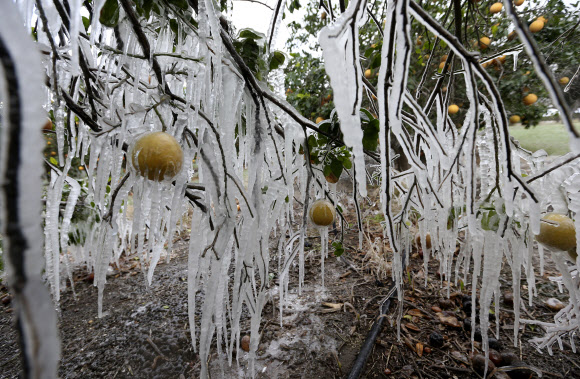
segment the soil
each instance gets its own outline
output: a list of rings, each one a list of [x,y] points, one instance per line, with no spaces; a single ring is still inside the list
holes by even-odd
[[[105,290],[104,303],[105,317],[97,318],[97,293],[90,274],[80,271],[75,275],[75,294],[70,286],[62,293],[59,325],[62,344],[62,358],[58,375],[63,378],[194,378],[199,376],[200,361],[191,344],[187,311],[187,240],[182,240],[175,244],[171,262],[158,265],[152,285],[148,287],[136,259],[125,258],[118,267],[112,267]],[[296,290],[297,269],[292,274],[294,291],[290,294],[281,324],[276,292],[273,287],[270,301],[264,309],[260,341],[255,367],[256,378],[342,378],[347,376],[366,336],[378,314],[379,306],[391,286],[389,267],[378,265],[389,252],[388,246],[369,245],[369,241],[382,240],[380,218],[371,206],[363,206],[363,213],[368,234],[362,249],[358,249],[358,234],[353,228],[345,232],[345,254],[338,259],[331,254],[325,263],[325,289],[321,285],[319,242],[316,231],[308,236],[305,283],[301,295]],[[447,283],[438,276],[438,263],[432,260],[427,273],[422,272],[421,252],[414,250],[410,255],[403,307],[400,340],[397,335],[396,320],[400,304],[394,299],[381,332],[367,361],[363,378],[482,378],[472,367],[470,333],[462,323],[467,316],[462,307],[467,290],[450,286],[451,298],[447,300]],[[491,319],[490,335],[499,341],[495,349],[502,353],[514,353],[526,365],[532,366],[547,378],[580,378],[580,357],[565,343],[563,352],[554,346],[553,355],[538,352],[527,340],[542,334],[539,328],[522,327],[518,336],[518,347],[514,347],[512,306],[502,303],[500,307],[500,335],[495,337],[495,317]],[[7,300],[0,308],[0,378],[17,378],[21,369],[19,350],[13,325],[11,303]],[[537,278],[538,295],[530,308],[525,295],[526,310],[521,317],[552,321],[555,313],[543,305],[545,300],[554,296],[566,303],[567,293],[561,294],[547,276],[558,276],[552,262],[547,258],[545,276]],[[252,377],[248,354],[241,350],[231,366],[226,363],[223,370],[216,352],[210,356],[211,378]],[[436,306],[447,312],[446,317],[455,317],[460,327],[442,324]],[[502,274],[502,294],[511,291],[509,265]],[[443,346],[431,346],[429,337],[434,332],[441,333]],[[512,377],[522,378],[539,377],[536,373],[523,368],[518,377],[510,370]],[[9,296],[6,288],[1,286],[0,299]],[[474,344],[475,354],[481,350],[480,342]],[[249,332],[249,319],[241,325]],[[495,372],[495,377],[506,377],[504,372]],[[425,273],[429,279],[426,288],[423,280]],[[354,218],[346,217],[353,226]]]

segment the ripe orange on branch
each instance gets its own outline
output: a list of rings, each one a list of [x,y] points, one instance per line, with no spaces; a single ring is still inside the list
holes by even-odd
[[[512,115],[509,119],[509,121],[511,124],[515,124],[520,122],[521,121],[521,117],[518,115]]]
[[[164,132],[151,132],[143,135],[136,140],[131,151],[131,156],[132,164],[138,174],[151,180],[160,181],[167,179],[171,179],[179,173],[183,164],[183,152],[181,147],[175,138],[169,134]]]
[[[559,83],[562,85],[565,85],[569,83],[569,78],[567,77],[563,77],[559,79]]]
[[[491,41],[489,37],[484,36],[479,39],[479,47],[482,49],[487,49],[490,45]]]
[[[523,101],[525,105],[530,105],[535,103],[538,99],[537,95],[536,95],[532,93],[530,94],[529,94],[523,98]]]
[[[540,233],[536,236],[536,240],[540,243],[552,249],[568,252],[571,258],[575,260],[577,256],[576,247],[576,234],[574,222],[570,218],[565,215],[554,213],[548,213],[542,219],[550,222],[541,222],[540,229]]]
[[[327,200],[323,199],[319,199],[314,202],[311,206],[309,212],[309,218],[315,225],[320,226],[327,226],[331,224],[334,220],[336,216],[336,212],[334,206]]]
[[[491,5],[490,10],[491,13],[494,14],[501,12],[502,8],[503,8],[503,4],[499,2],[498,2]]]
[[[448,108],[448,113],[450,114],[454,114],[458,113],[459,109],[459,106],[455,104],[451,104]]]
[[[542,30],[544,26],[545,22],[537,18],[537,20],[531,23],[529,27],[529,29],[532,33],[536,33]]]

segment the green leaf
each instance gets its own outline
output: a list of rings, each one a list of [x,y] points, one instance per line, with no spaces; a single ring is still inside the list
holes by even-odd
[[[175,35],[179,34],[178,33],[178,23],[176,19],[170,19],[170,22],[169,22],[171,30],[172,30]]]
[[[82,19],[85,30],[85,32],[86,30],[87,32],[90,25],[90,21],[87,17],[83,16]]]
[[[346,157],[344,159],[343,157],[342,163],[345,169],[351,169],[352,167],[352,163],[350,159]]]
[[[374,119],[374,118],[370,112],[370,111],[364,108],[361,108],[360,111],[361,111],[360,115],[361,121],[366,122],[370,121],[370,120]]]
[[[54,157],[50,157],[50,163],[51,163],[56,166],[57,164],[58,166],[58,162]]]
[[[291,14],[294,10],[302,8],[301,7],[299,0],[293,0],[288,7],[288,8]]]
[[[338,257],[339,257],[344,254],[344,248],[341,242],[339,241],[334,241],[332,244],[332,245],[334,249],[334,255]]]
[[[254,30],[250,28],[246,28],[241,30],[240,31],[238,37],[240,39],[247,39],[258,40],[266,38],[264,34]]]
[[[371,64],[371,69],[374,69],[380,67],[381,63],[381,54],[379,53],[380,54],[376,54]]]
[[[282,52],[278,51],[274,51],[274,52],[270,54],[269,65],[269,69],[272,70],[276,69],[283,65],[285,61],[285,56]]]
[[[308,145],[312,147],[314,147],[318,146],[317,140],[316,139],[314,135],[310,135],[308,138]]]
[[[100,13],[99,22],[105,26],[110,27],[114,27],[118,24],[119,20],[119,5],[117,0],[106,0],[106,1]]]
[[[343,170],[343,163],[337,159],[333,159],[330,164],[331,169],[333,174],[338,178],[340,178],[341,175]]]
[[[363,127],[363,145],[364,149],[372,151],[376,150],[378,146],[378,140],[380,128],[379,120],[374,119]]]
[[[330,165],[325,165],[323,169],[323,173],[325,177],[330,175],[332,173],[332,169]]]

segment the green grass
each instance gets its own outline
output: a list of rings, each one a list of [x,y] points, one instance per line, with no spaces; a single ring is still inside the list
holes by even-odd
[[[509,127],[510,135],[511,135],[520,142],[522,147],[528,150],[533,151],[543,149],[550,155],[563,155],[569,152],[569,136],[563,124],[559,123],[540,123],[539,125],[526,129],[522,126],[518,125]],[[580,128],[580,124],[575,124],[576,128]]]

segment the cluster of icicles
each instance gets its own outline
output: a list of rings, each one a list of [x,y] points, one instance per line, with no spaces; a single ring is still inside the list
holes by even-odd
[[[303,284],[305,218],[294,220],[293,205],[295,197],[306,206],[329,190],[319,170],[312,173],[297,149],[304,140],[304,129],[273,103],[256,102],[240,72],[223,46],[218,15],[211,0],[199,1],[199,27],[179,21],[176,35],[167,18],[152,19],[150,27],[143,29],[164,77],[160,84],[129,20],[121,15],[118,36],[93,19],[90,37],[82,34],[80,15],[71,19],[70,43],[58,49],[62,57],[81,49],[100,98],[93,103],[102,132],[92,131],[81,119],[77,126],[60,95],[46,88],[46,109],[54,111],[58,151],[58,167],[52,166],[46,200],[45,235],[46,278],[58,303],[62,270],[71,280],[74,265],[84,264],[95,273],[99,317],[104,314],[103,293],[109,266],[125,252],[139,255],[146,281],[151,283],[158,260],[170,257],[174,236],[184,228],[183,220],[193,203],[188,268],[188,301],[192,344],[199,351],[203,377],[207,377],[210,348],[215,340],[219,355],[231,363],[234,350],[239,349],[241,317],[244,312],[251,318],[250,362],[254,360],[259,341],[261,313],[271,289],[277,288],[281,312],[289,286],[291,267],[299,266],[298,288]],[[520,282],[523,273],[528,283],[530,303],[535,293],[533,255],[540,214],[549,209],[562,213],[580,211],[580,179],[577,160],[530,181],[544,170],[544,155],[519,149],[508,137],[497,99],[475,86],[475,76],[481,75],[444,33],[438,35],[452,47],[463,70],[454,79],[465,77],[469,107],[462,128],[456,129],[448,118],[444,99],[437,97],[427,110],[410,94],[406,83],[410,50],[409,13],[435,34],[430,20],[412,10],[408,1],[388,2],[380,81],[391,85],[378,87],[382,196],[386,234],[394,250],[393,275],[402,301],[403,255],[410,252],[412,236],[406,225],[418,212],[422,243],[429,232],[433,247],[424,254],[426,266],[431,256],[438,258],[445,277],[472,287],[474,303],[478,287],[481,310],[499,304],[499,276],[504,256],[512,268],[516,335],[520,321]],[[355,156],[354,174],[360,195],[366,196],[366,182],[359,111],[363,88],[357,32],[367,20],[365,0],[351,1],[346,12],[322,31],[320,38],[345,141]],[[184,167],[174,179],[160,182],[145,179],[129,168],[127,149],[141,133],[162,130],[174,136],[184,148]],[[569,335],[571,346],[580,321],[579,273],[556,253],[552,255],[564,274],[561,281],[570,293],[570,304],[557,315],[554,324],[544,324],[547,335],[534,341],[542,349]],[[49,52],[44,63],[51,81],[77,101],[85,101],[87,94],[76,53],[53,66]],[[391,135],[398,139],[413,167],[400,174],[391,169]],[[88,157],[84,184],[68,176],[74,158]],[[70,224],[76,207],[90,205],[95,216],[83,226]],[[277,284],[270,279],[270,260],[278,259]],[[39,19],[38,43],[51,45]],[[394,197],[405,205],[400,213],[392,215],[391,204]],[[530,170],[525,180],[515,181],[515,176],[523,177],[519,162],[526,162]],[[33,14],[33,1],[20,2],[23,14]],[[490,321],[484,311],[480,327],[486,335]],[[457,238],[461,241],[458,262],[452,267]],[[47,28],[55,37],[61,25],[57,20]],[[177,102],[163,92],[166,87],[183,99]],[[73,244],[68,237],[84,234],[81,244]],[[48,14],[57,14],[50,2],[42,1]],[[437,123],[433,126],[427,114],[436,111]],[[389,52],[389,39],[394,39],[396,54]],[[482,226],[483,211],[488,213],[487,227]],[[283,137],[273,129],[277,124],[285,131]],[[196,293],[203,293],[202,304],[196,302]],[[489,94],[493,85],[482,78]],[[327,231],[322,230],[322,241],[328,241]],[[386,78],[388,65],[392,70],[392,78]],[[201,308],[201,316],[196,318],[196,307]],[[103,1],[96,3],[96,15]]]

